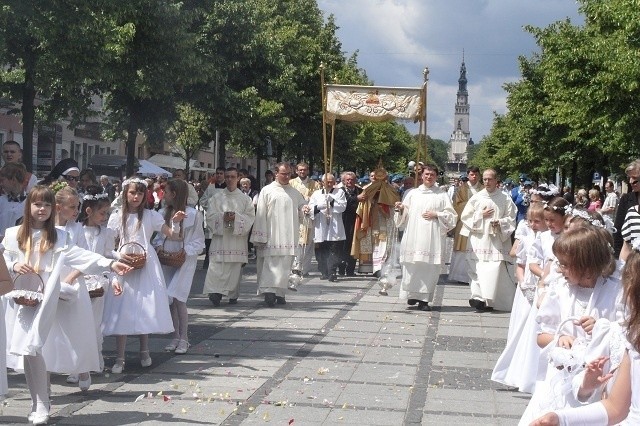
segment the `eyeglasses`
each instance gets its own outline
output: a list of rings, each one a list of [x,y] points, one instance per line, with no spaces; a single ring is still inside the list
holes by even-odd
[[[557,260],[555,260],[554,263],[556,267],[559,271],[563,271],[567,269],[569,267],[566,265],[561,263]]]
[[[629,177],[629,184],[631,185],[635,185],[639,183],[640,181],[636,178]]]
[[[79,177],[78,176],[66,175],[62,175],[65,180],[70,181],[78,181],[79,179]]]

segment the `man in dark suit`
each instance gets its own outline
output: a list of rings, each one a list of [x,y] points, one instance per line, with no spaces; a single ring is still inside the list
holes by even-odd
[[[100,183],[103,189],[103,193],[107,194],[110,201],[112,203],[115,198],[115,188],[111,183],[107,175],[102,175],[100,178]]]
[[[347,201],[346,209],[342,215],[346,238],[342,252],[342,261],[339,266],[338,271],[340,275],[355,276],[356,259],[351,256],[351,243],[352,245],[356,216],[356,212],[359,202],[357,198],[363,189],[355,185],[357,179],[355,173],[348,171],[344,171],[341,175],[342,190],[344,191]]]

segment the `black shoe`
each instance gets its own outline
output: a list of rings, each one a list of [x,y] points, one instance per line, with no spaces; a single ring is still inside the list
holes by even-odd
[[[327,279],[331,282],[338,282],[337,276],[334,274],[332,275]]]
[[[229,302],[227,302],[231,305],[234,305],[238,303],[238,299],[236,298],[232,298],[234,299],[229,299]]]
[[[469,299],[469,305],[479,311],[483,312],[489,310],[493,310],[493,308],[490,308],[486,306],[486,302],[481,300],[475,299]]]
[[[276,302],[276,298],[275,293],[270,292],[266,292],[265,294],[264,292],[264,296],[266,304],[270,307],[272,307],[274,306]]]
[[[377,271],[373,273],[373,276],[376,278],[380,278],[381,275],[381,271]]]
[[[407,304],[411,306],[415,305],[420,302],[419,300],[415,299],[408,299]]]
[[[328,275],[323,275],[325,274],[321,275],[320,279],[322,280],[326,280],[330,278],[329,277]]]
[[[417,309],[423,311],[430,311],[432,310],[431,306],[429,306],[428,302],[419,301]]]
[[[220,303],[222,298],[222,294],[218,293],[210,293],[209,295],[209,299],[215,307],[221,306],[220,305]]]
[[[285,305],[286,303],[285,297],[276,296],[275,299],[277,304],[281,305]]]

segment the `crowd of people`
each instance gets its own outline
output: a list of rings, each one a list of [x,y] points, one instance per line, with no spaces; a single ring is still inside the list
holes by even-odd
[[[192,185],[183,170],[176,170],[171,178],[144,179],[133,175],[120,183],[79,168],[73,159],[64,159],[40,182],[22,166],[20,145],[7,141],[3,146],[4,165],[0,170],[0,233],[1,237],[0,291],[3,295],[0,316],[0,396],[7,391],[6,367],[24,372],[32,401],[30,423],[46,424],[50,407],[48,374],[64,374],[86,392],[91,386],[91,374],[105,369],[101,346],[105,336],[116,336],[116,358],[109,370],[116,375],[126,370],[126,336],[138,336],[140,366],[150,367],[149,334],[168,334],[172,337],[164,350],[182,354],[189,352],[187,303],[199,255],[205,252],[205,292],[214,306],[238,304],[243,267],[255,257],[259,292],[267,306],[285,305],[287,292],[300,290],[305,278],[317,273],[328,284],[360,274],[378,279],[382,296],[399,279],[399,296],[412,310],[432,311],[436,286],[446,264],[450,264],[448,281],[469,285],[469,306],[482,314],[494,310],[511,312],[507,342],[491,379],[532,396],[520,424],[599,424],[640,421],[638,390],[640,361],[640,252],[640,160],[632,161],[625,171],[631,191],[618,196],[614,182],[606,181],[604,195],[596,187],[576,193],[520,175],[518,184],[500,180],[496,170],[472,167],[449,187],[437,183],[440,173],[435,165],[418,163],[408,176],[390,175],[380,166],[360,186],[355,172],[327,173],[312,180],[308,164],[279,163],[265,174],[263,188],[244,169],[218,168],[210,181]],[[450,258],[447,237],[453,240]]]

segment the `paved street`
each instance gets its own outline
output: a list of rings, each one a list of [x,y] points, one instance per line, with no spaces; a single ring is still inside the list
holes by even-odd
[[[380,425],[422,424],[427,425],[458,424],[515,425],[528,400],[526,395],[510,391],[489,380],[491,370],[505,342],[508,323],[508,313],[477,313],[468,306],[468,287],[445,282],[443,275],[437,289],[434,312],[415,311],[397,300],[397,287],[392,288],[387,296],[379,295],[377,282],[370,277],[357,277],[334,283],[320,280],[317,273],[306,279],[297,292],[287,292],[287,305],[268,308],[256,293],[255,264],[248,264],[245,270],[239,303],[215,308],[201,292],[204,270],[197,271],[189,304],[191,349],[185,356],[161,351],[170,339],[155,335],[151,340],[153,366],[143,370],[139,364],[137,339],[129,338],[126,366],[123,375],[93,375],[93,386],[83,395],[75,385],[66,384],[63,376],[52,376],[53,403],[51,424],[65,425],[188,424],[215,424],[228,425],[266,423],[279,425],[340,424]],[[0,412],[0,424],[24,424],[31,405],[23,375],[9,373],[10,394]],[[112,366],[115,356],[115,338],[105,340],[106,366]]]

